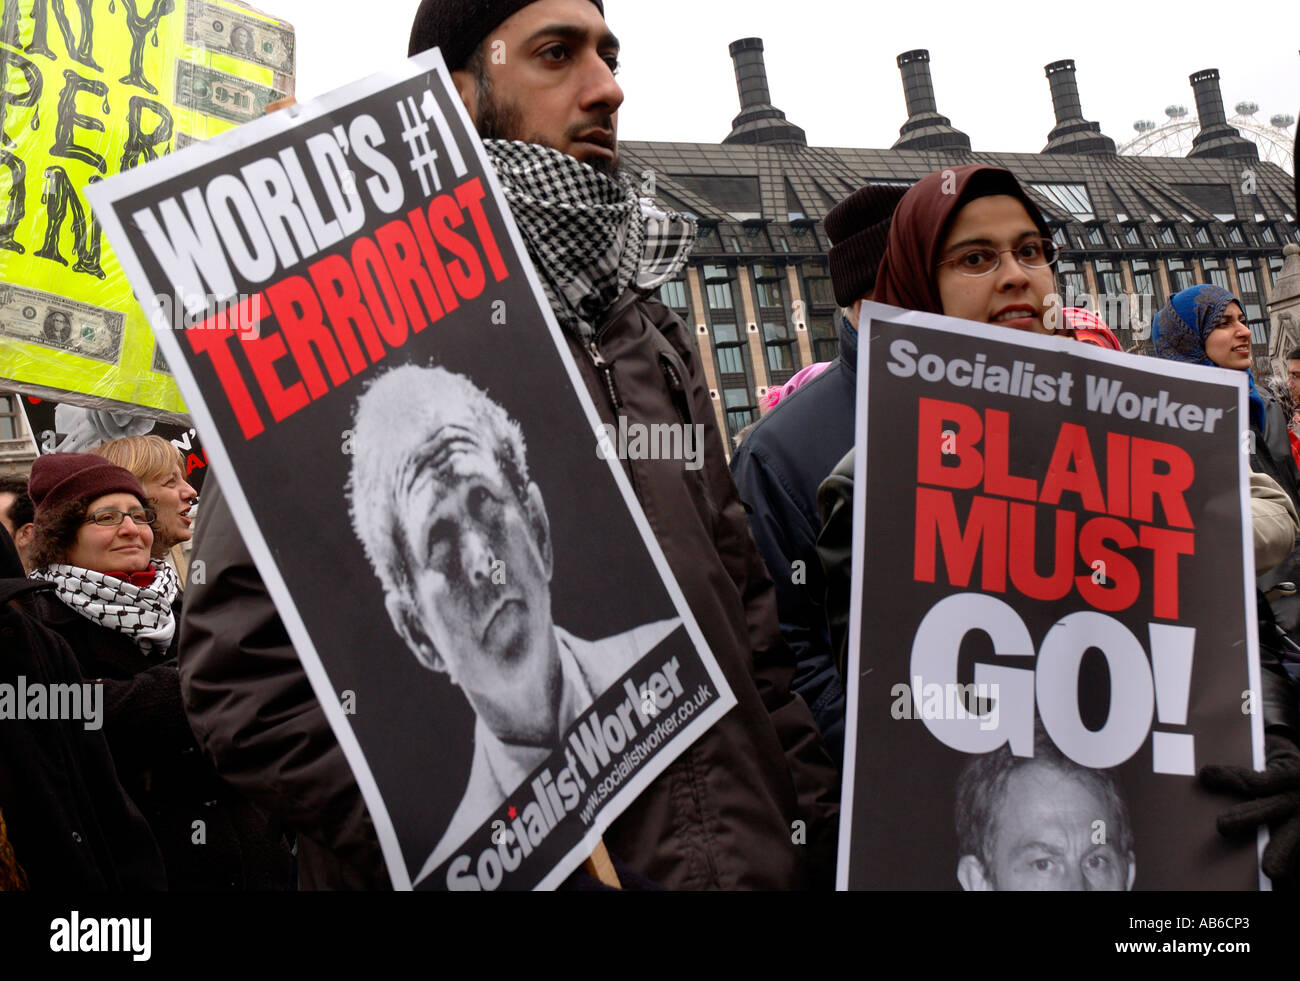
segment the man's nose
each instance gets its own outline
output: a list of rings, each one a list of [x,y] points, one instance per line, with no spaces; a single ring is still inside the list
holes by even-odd
[[[624,99],[624,94],[611,69],[600,55],[593,53],[583,80],[582,105],[583,110],[605,109],[611,116],[618,111]]]

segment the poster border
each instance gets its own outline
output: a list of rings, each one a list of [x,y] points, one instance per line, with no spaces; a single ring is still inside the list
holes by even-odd
[[[244,124],[216,138],[191,146],[87,188],[87,194],[109,240],[128,244],[116,203],[149,187],[183,175],[289,129],[291,123],[307,123],[424,75],[428,86],[441,86],[458,116],[500,210],[523,275],[539,307],[555,351],[588,422],[593,454],[601,421],[570,354],[493,168],[466,110],[455,89],[440,49],[434,48],[403,61],[395,69],[376,73],[302,104],[296,104]],[[342,708],[296,603],[275,562],[216,426],[173,328],[159,315],[149,321],[199,430],[212,467],[254,561],[273,600],[369,808],[394,889],[412,890],[412,875],[383,796],[358,739]],[[738,703],[709,646],[617,458],[604,459],[653,564],[689,635],[718,697],[685,725],[672,743],[686,749]],[[662,751],[650,759],[606,801],[579,841],[535,887],[540,890],[556,887],[594,850],[608,827],[670,763]],[[148,295],[152,287],[133,249],[114,249],[137,295]]]

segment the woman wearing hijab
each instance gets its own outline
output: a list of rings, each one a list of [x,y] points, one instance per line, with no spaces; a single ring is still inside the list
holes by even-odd
[[[913,186],[898,204],[876,282],[875,301],[898,307],[1040,333],[1056,333],[1064,319],[1053,305],[1058,292],[1052,268],[1057,254],[1043,215],[1009,171],[976,163],[932,173]],[[1275,649],[1261,643],[1261,660],[1265,669],[1264,711],[1269,770],[1259,775],[1234,767],[1205,767],[1201,780],[1213,789],[1253,798],[1219,817],[1219,829],[1225,834],[1253,836],[1258,825],[1267,821],[1275,832],[1263,859],[1264,872],[1274,879],[1300,879],[1300,752],[1294,741],[1300,729],[1296,690]],[[853,456],[850,452],[819,490],[819,505],[825,524],[817,546],[826,574],[826,611],[841,671],[845,670],[851,579]]]
[[[29,487],[35,509],[34,578],[54,587],[33,597],[40,618],[69,644],[87,680],[103,685],[103,727],[121,783],[145,817],[161,851],[170,889],[211,891],[238,888],[286,888],[292,863],[283,840],[260,812],[230,792],[198,749],[183,708],[175,649],[177,622],[172,606],[179,589],[174,571],[162,561],[150,559],[157,515],[135,475],[97,455],[58,453],[39,457],[33,465]]]

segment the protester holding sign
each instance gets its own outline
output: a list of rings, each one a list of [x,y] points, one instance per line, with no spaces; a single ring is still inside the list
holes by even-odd
[[[703,451],[698,469],[683,458],[621,460],[652,533],[738,705],[701,734],[684,756],[648,783],[604,833],[610,851],[636,872],[672,888],[795,888],[829,879],[838,807],[834,769],[803,701],[789,689],[794,662],[779,637],[771,588],[729,475],[693,336],[676,316],[648,296],[682,268],[694,239],[693,225],[639,201],[630,181],[617,173],[616,117],[623,96],[613,76],[619,48],[597,0],[506,0],[496,3],[426,0],[415,17],[410,53],[440,45],[454,84],[480,135],[567,347],[572,367],[604,428],[685,427]],[[185,608],[185,685],[192,721],[225,776],[300,827],[302,882],[311,885],[379,885],[372,828],[338,745],[306,683],[294,652],[224,506],[216,506],[200,529],[197,558],[205,562],[206,582],[193,584]],[[485,250],[476,296],[488,269],[499,283],[508,276],[509,250],[486,251],[484,207],[462,218],[460,210],[483,199],[457,203],[454,225],[472,225]],[[264,388],[278,420],[328,396],[329,385],[313,386],[309,397]],[[241,402],[242,440],[260,439],[269,416],[245,411]],[[422,651],[421,636],[439,617],[404,619],[409,646]],[[330,384],[346,384],[360,351],[330,375]],[[492,839],[508,863],[518,862],[504,830]],[[594,605],[616,594],[617,580],[602,576]],[[586,444],[592,434],[575,429],[553,449]],[[635,731],[645,707],[626,702],[626,727]],[[465,884],[441,871],[425,880],[441,888]],[[521,335],[500,330],[496,344],[521,346]],[[546,499],[553,524],[560,500],[573,504],[564,494]],[[495,369],[518,352],[493,350]],[[430,453],[413,475],[437,470]],[[511,302],[511,322],[524,315],[521,300]],[[431,549],[438,536],[403,547]],[[590,487],[577,495],[586,510]]]
[[[1009,172],[977,164],[932,173],[912,188],[899,205],[877,283],[877,298],[891,305],[1039,333],[1053,333],[1055,284],[1050,266],[1056,253],[1041,214]],[[1280,881],[1296,875],[1300,854],[1300,819],[1294,794],[1300,777],[1296,691],[1273,649],[1262,643],[1264,724],[1268,751],[1268,769],[1263,775],[1238,767],[1205,767],[1201,776],[1207,786],[1258,799],[1228,812],[1218,821],[1221,832],[1242,834],[1265,822],[1276,832],[1262,863],[1265,873]],[[843,624],[848,618],[852,530],[853,471],[850,454],[823,488],[821,501],[827,521],[818,548],[827,566],[829,615]],[[1054,378],[1040,374],[1024,382],[1017,395],[1030,388],[1037,400],[1070,404],[1065,376]],[[983,388],[988,377],[979,365],[980,378],[949,371],[951,383]],[[863,663],[873,663],[870,636],[862,636]],[[1056,473],[1053,480],[1070,479],[1069,470]],[[986,543],[983,562],[987,574],[990,559]],[[1007,391],[1005,378],[1000,389],[989,383],[988,391]],[[992,456],[994,434],[990,429],[988,453]],[[1192,429],[1194,412],[1182,419]],[[1166,605],[1163,617],[1172,615],[1174,607]],[[1115,602],[1096,595],[1099,603]]]
[[[145,506],[146,494],[133,474],[96,455],[52,454],[35,460],[29,492],[36,506],[35,570],[31,577],[55,587],[34,597],[42,620],[69,643],[87,677],[104,686],[105,731],[122,784],[145,816],[163,855],[169,887],[174,890],[281,889],[288,886],[290,855],[282,837],[260,812],[231,793],[198,751],[182,706],[174,646],[178,621],[172,606],[179,588],[174,572],[163,562],[150,560],[156,511]]]

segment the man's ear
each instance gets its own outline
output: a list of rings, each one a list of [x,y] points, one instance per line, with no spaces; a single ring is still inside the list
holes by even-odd
[[[529,523],[534,532],[534,538],[546,572],[547,582],[551,580],[553,569],[553,549],[548,517],[540,491],[535,482],[530,481],[527,491],[526,509]]]
[[[385,606],[394,628],[423,666],[432,671],[445,672],[445,666],[406,598],[401,592],[390,591],[385,594]]]
[[[23,549],[30,548],[34,540],[34,523],[29,522],[16,529],[13,536],[14,542],[19,549]]]
[[[976,856],[968,854],[962,856],[958,863],[957,877],[964,891],[995,891],[992,883],[986,876],[983,864]]]
[[[1126,891],[1131,891],[1136,875],[1136,866],[1135,857],[1133,852],[1128,852],[1127,857],[1128,873],[1125,887]]]
[[[451,76],[457,92],[471,119],[477,126],[478,119],[474,118],[478,102],[477,83],[473,72],[468,70],[451,71]]]

